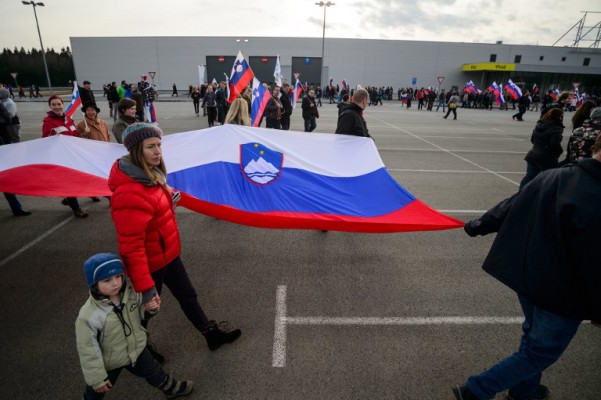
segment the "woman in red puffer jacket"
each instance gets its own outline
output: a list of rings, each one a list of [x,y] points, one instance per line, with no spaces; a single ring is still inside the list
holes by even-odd
[[[155,297],[159,299],[163,284],[167,286],[178,301],[187,318],[205,337],[210,350],[215,350],[223,344],[232,342],[240,337],[241,331],[237,329],[230,331],[223,330],[213,321],[209,321],[197,300],[197,295],[180,258],[181,247],[175,212],[176,203],[179,198],[179,192],[173,190],[166,183],[166,168],[162,158],[161,143],[162,131],[157,127],[148,123],[136,123],[127,127],[123,134],[123,143],[130,153],[117,160],[111,170],[108,183],[113,194],[111,200],[111,212],[117,233],[120,253],[135,290],[143,295],[144,306]],[[159,362],[165,360],[151,343],[148,348]]]

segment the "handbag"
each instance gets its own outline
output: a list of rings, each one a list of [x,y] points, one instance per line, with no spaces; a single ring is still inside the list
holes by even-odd
[[[448,108],[449,106],[449,109],[453,110],[457,108],[457,103],[449,103]]]

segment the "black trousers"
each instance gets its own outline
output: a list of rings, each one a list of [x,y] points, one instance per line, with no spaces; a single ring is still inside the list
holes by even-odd
[[[518,113],[513,115],[518,121],[522,121],[523,120],[523,116],[526,111],[526,106],[522,105],[519,105],[518,108],[519,112]]]
[[[199,101],[193,101],[194,109],[196,114],[198,115],[199,113],[199,103],[200,105]]]
[[[290,126],[290,116],[282,116],[280,120],[282,130],[289,130]]]
[[[210,127],[214,126],[217,114],[217,108],[215,107],[207,107],[206,110],[207,110],[208,122],[208,126]]]
[[[449,107],[446,115],[445,118],[447,118],[452,111],[454,115],[454,119],[456,119],[457,118],[457,114],[456,109],[453,109]]]
[[[279,120],[275,118],[266,118],[266,128],[276,129],[281,130],[282,128]]]
[[[203,332],[209,328],[209,321],[199,303],[196,291],[191,282],[179,255],[178,257],[163,268],[151,274],[158,292],[160,296],[162,289],[164,283],[179,303],[181,308],[188,319],[198,331]],[[143,323],[145,327],[149,324],[146,319]]]
[[[135,365],[129,365],[108,371],[108,378],[113,385],[114,385],[123,369],[126,369],[138,377],[146,379],[146,381],[154,387],[158,387],[165,383],[168,378],[168,376],[161,366],[153,357],[147,349],[144,349],[136,361]],[[103,399],[105,394],[96,392],[92,387],[88,386],[87,385],[83,396],[84,400],[92,400]],[[131,398],[135,398],[136,396],[131,395]]]

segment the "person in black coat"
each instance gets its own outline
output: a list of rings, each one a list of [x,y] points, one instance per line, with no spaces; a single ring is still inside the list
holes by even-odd
[[[268,101],[266,105],[264,114],[266,119],[266,128],[276,129],[281,130],[281,123],[280,123],[282,111],[282,105],[279,98],[280,92],[280,86],[274,85],[272,92],[272,98]]]
[[[523,115],[527,110],[529,107],[529,93],[530,92],[526,91],[519,100],[518,105],[518,113],[517,113],[512,116],[512,120],[523,121]]]
[[[290,126],[290,118],[293,111],[289,95],[290,87],[288,83],[283,83],[281,93],[280,100],[282,107],[281,119],[280,120],[282,130],[289,130]]]
[[[312,132],[316,127],[316,118],[320,117],[316,106],[315,97],[314,99],[315,94],[313,89],[310,89],[307,95],[303,98],[302,103],[302,116],[304,120],[304,132]]]
[[[337,127],[335,133],[366,137],[370,137],[367,126],[362,114],[369,101],[369,93],[364,89],[359,89],[355,91],[352,101],[342,108],[338,118]]]
[[[508,388],[510,399],[541,399],[549,397],[549,389],[541,383],[542,373],[559,359],[575,335],[582,321],[590,320],[594,326],[601,327],[601,303],[599,255],[597,250],[601,236],[601,137],[597,137],[591,157],[565,167],[545,171],[506,202],[500,215],[501,223],[496,237],[483,265],[484,270],[516,292],[525,317],[522,327],[523,334],[518,351],[479,375],[470,377],[465,384],[452,387],[456,399],[489,399]]]
[[[82,104],[91,103],[97,104],[96,103],[96,102],[93,91],[91,88],[91,83],[87,80],[83,82],[83,87],[79,87],[80,96]]]
[[[531,137],[531,141],[533,145],[532,149],[526,154],[527,169],[526,174],[520,184],[520,189],[533,179],[537,175],[543,171],[552,168],[558,167],[558,160],[563,151],[561,144],[564,127],[563,124],[563,111],[557,108],[553,108],[538,121]]]

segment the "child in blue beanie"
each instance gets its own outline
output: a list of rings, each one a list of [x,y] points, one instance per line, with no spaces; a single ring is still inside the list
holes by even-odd
[[[146,379],[148,383],[164,392],[169,399],[187,395],[193,391],[193,382],[175,380],[167,374],[147,349],[147,334],[141,323],[145,316],[145,309],[142,305],[141,295],[135,292],[125,278],[123,265],[119,256],[109,253],[101,253],[93,256],[84,263],[84,272],[90,292],[90,297],[80,310],[76,323],[76,340],[81,366],[87,386],[84,393],[84,400],[102,399],[115,383],[121,371],[125,368],[137,376]],[[150,304],[152,309],[151,314],[156,314],[160,307],[160,301],[157,296]]]

